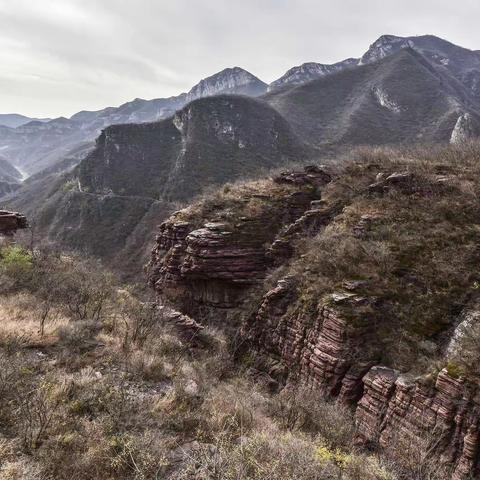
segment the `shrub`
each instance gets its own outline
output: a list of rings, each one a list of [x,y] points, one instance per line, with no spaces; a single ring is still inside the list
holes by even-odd
[[[17,270],[23,271],[32,268],[32,255],[20,246],[11,246],[3,249],[0,253],[0,263],[3,268],[8,271]]]

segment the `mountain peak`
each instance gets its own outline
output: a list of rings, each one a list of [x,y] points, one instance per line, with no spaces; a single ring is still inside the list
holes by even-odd
[[[308,62],[290,69],[281,77],[269,85],[268,90],[271,91],[287,86],[292,86],[302,84],[311,81],[329,74],[338,72],[357,65],[359,60],[355,58],[348,58],[348,59],[332,64],[324,64],[312,62]]]
[[[365,64],[377,61],[401,49],[409,47],[413,47],[413,42],[411,42],[409,38],[396,36],[394,35],[386,34],[381,36],[373,43],[370,46],[366,53],[361,57],[360,64]]]
[[[215,95],[219,93],[223,93],[242,94],[252,96],[258,96],[266,92],[268,86],[255,76],[241,67],[235,66],[236,67],[227,68],[208,77],[203,79],[188,92],[187,97],[188,102],[202,97]]]

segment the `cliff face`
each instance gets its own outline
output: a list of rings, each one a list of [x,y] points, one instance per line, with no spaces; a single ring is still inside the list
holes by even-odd
[[[12,235],[19,229],[23,229],[27,227],[27,222],[26,218],[22,215],[16,212],[12,212],[3,210],[0,210],[0,235]]]
[[[311,208],[311,204],[320,197],[320,187],[329,180],[328,174],[317,168],[307,168],[308,172],[294,179],[278,177],[272,192],[262,193],[261,186],[254,183],[248,186],[240,197],[226,189],[217,202],[225,202],[229,208],[212,216],[214,205],[207,202],[196,209],[181,211],[160,226],[156,246],[152,254],[150,273],[150,284],[161,294],[166,296],[188,298],[189,302],[211,305],[217,307],[234,307],[248,288],[262,281],[272,260],[265,246],[271,244],[285,223],[292,222]],[[210,221],[201,223],[207,216]]]
[[[169,301],[200,321],[209,321],[213,311],[235,312],[242,317],[241,334],[249,346],[282,366],[290,383],[298,382],[355,409],[358,443],[388,451],[394,446],[411,457],[433,458],[449,472],[446,478],[457,480],[480,474],[478,429],[480,406],[477,375],[450,354],[447,347],[465,311],[470,311],[477,286],[478,234],[474,226],[479,204],[475,192],[480,183],[480,173],[474,160],[476,151],[452,149],[423,158],[421,153],[412,154],[419,160],[388,160],[383,153],[358,156],[357,161],[334,173],[317,167],[301,172],[285,172],[271,181],[235,187],[177,213],[160,227],[150,266],[150,282],[163,301]]]

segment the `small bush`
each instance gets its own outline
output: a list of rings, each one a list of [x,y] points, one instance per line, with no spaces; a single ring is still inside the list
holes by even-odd
[[[29,270],[32,266],[32,255],[20,246],[11,246],[3,249],[0,253],[0,263],[2,267],[8,271],[17,270]]]

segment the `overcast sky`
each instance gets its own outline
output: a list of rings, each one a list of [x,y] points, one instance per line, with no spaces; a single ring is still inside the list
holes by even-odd
[[[352,56],[360,56],[377,37],[385,33],[401,35],[435,34],[467,48],[480,49],[480,0],[472,0],[140,0],[0,0],[0,113],[18,112],[31,116],[68,116],[82,109],[92,110],[120,104],[136,97],[151,98],[171,96],[187,90],[200,79],[229,66],[241,66],[267,82],[276,79],[292,66],[311,61],[330,63]]]

